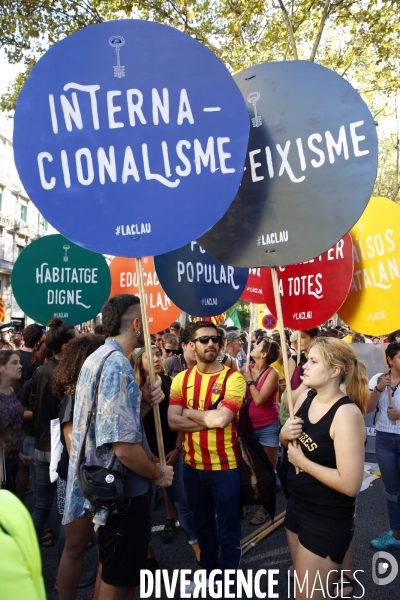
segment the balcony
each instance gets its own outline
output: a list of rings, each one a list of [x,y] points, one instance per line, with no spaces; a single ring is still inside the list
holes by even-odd
[[[0,183],[4,184],[5,185],[10,189],[13,194],[18,194],[22,191],[20,185],[16,184],[7,172],[3,171],[0,171]]]
[[[0,259],[0,273],[2,273],[11,274],[14,263],[11,261]]]
[[[0,224],[2,224],[8,227],[12,227],[13,225],[13,220],[12,220],[10,215],[5,215],[2,213],[0,213]]]
[[[32,235],[35,231],[35,227],[32,225],[20,220],[16,220],[18,221],[14,221],[12,228],[15,231],[19,231],[24,234],[30,234]]]

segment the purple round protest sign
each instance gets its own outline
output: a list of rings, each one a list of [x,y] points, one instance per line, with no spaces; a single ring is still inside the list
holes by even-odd
[[[53,45],[34,67],[18,98],[15,115],[14,138],[15,161],[23,185],[38,209],[53,226],[70,240],[93,251],[119,256],[136,257],[162,254],[185,245],[212,227],[223,215],[237,193],[243,172],[249,129],[249,119],[242,94],[225,66],[211,51],[196,40],[175,29],[157,23],[131,19],[107,22],[85,28]],[[177,224],[171,232],[171,219]]]

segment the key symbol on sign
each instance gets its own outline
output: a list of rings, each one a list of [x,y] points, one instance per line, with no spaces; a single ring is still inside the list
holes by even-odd
[[[64,245],[63,248],[65,250],[65,254],[63,258],[64,263],[65,262],[68,262],[68,257],[67,253],[70,248],[70,246],[68,245]]]
[[[253,128],[254,127],[258,127],[262,125],[262,117],[257,114],[257,109],[256,104],[260,97],[260,93],[258,92],[253,92],[248,95],[247,100],[249,103],[253,105],[254,111],[254,117],[251,119]]]
[[[120,65],[120,48],[125,44],[125,39],[121,36],[111,36],[109,39],[109,45],[116,49],[117,60],[117,64],[114,68],[114,77],[121,78],[125,76],[125,67]]]

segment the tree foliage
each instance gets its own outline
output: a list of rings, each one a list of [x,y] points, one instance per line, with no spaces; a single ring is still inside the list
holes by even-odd
[[[0,7],[0,45],[11,63],[23,63],[24,70],[13,83],[0,101],[0,108],[11,113],[25,78],[41,55],[55,42],[86,26],[119,18],[137,18],[157,21],[177,28],[209,47],[233,73],[253,64],[278,60],[301,59],[315,61],[331,69],[350,81],[361,93],[375,116],[387,113],[396,96],[400,70],[400,15],[397,0],[2,0]],[[380,168],[393,170],[394,181],[398,181],[397,156],[397,145],[386,139],[384,153],[386,157]],[[395,186],[384,188],[392,192],[390,197],[399,198]],[[385,153],[391,147],[390,159]]]

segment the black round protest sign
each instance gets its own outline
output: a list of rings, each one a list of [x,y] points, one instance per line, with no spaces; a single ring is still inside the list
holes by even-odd
[[[233,305],[240,297],[246,285],[248,276],[248,270],[225,265],[213,258],[202,248],[195,241],[182,248],[154,258],[156,272],[162,287],[170,299],[180,308],[187,313],[201,317],[207,317],[221,314]]]
[[[199,238],[199,243],[218,260],[242,267],[283,266],[312,259],[331,248],[357,221],[367,206],[376,176],[378,149],[376,129],[372,116],[358,92],[346,81],[335,73],[319,65],[306,61],[290,61],[255,65],[235,75],[235,79],[246,101],[251,122],[249,143],[244,175],[239,192],[227,212],[210,231]]]

